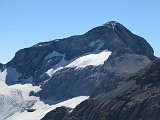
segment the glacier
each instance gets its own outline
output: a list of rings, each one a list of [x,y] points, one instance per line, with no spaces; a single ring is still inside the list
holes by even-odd
[[[39,86],[34,86],[30,83],[26,84],[17,84],[8,86],[5,82],[8,72],[8,70],[11,75],[12,76],[9,75],[10,79],[11,77],[15,80],[17,80],[17,78],[21,75],[16,70],[11,68],[7,68],[2,72],[0,72],[0,120],[39,120],[45,116],[45,114],[54,109],[61,106],[65,106],[67,107],[74,108],[83,101],[89,98],[88,96],[81,96],[74,98],[52,105],[45,104],[41,101],[40,101],[38,97],[32,96],[29,95],[31,91],[37,92],[40,90],[41,90]]]

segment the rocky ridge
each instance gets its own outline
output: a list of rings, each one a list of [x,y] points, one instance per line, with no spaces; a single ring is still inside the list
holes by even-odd
[[[160,85],[160,60],[155,60],[151,65],[128,78],[120,81],[117,88],[114,90],[107,93],[103,96],[99,98],[92,98],[83,102],[75,108],[72,112],[64,114],[62,115],[64,116],[59,119],[64,120],[160,120]],[[53,116],[58,110],[54,110],[54,112],[52,112]],[[42,120],[49,120],[44,117],[44,119]],[[53,120],[55,119],[54,117]]]

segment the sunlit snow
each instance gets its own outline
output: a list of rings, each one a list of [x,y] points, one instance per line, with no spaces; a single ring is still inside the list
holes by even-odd
[[[36,111],[32,112],[31,113],[26,111],[22,113],[18,112],[6,120],[39,120],[45,116],[46,114],[47,113],[56,108],[62,106],[71,107],[69,108],[74,108],[83,101],[89,98],[86,96],[78,96],[80,97],[73,98],[63,102],[50,106],[49,105],[45,105],[43,102],[39,101],[33,106],[33,109],[36,109]]]
[[[90,65],[95,66],[101,65],[105,63],[103,62],[108,59],[108,58],[111,54],[111,52],[109,51],[103,51],[101,52],[96,54],[92,54],[86,55],[82,57],[78,58],[74,61],[65,67],[78,67],[76,68],[82,67],[83,68]]]
[[[56,56],[63,56],[63,54],[61,54],[54,50],[54,51],[47,56],[46,55],[45,59],[49,59]]]
[[[80,96],[76,98],[73,98],[69,100],[63,102],[50,106],[46,104],[45,104],[41,101],[40,101],[38,97],[30,96],[29,97],[29,93],[32,91],[37,92],[41,89],[37,86],[33,86],[32,84],[27,84],[21,85],[23,84],[17,84],[9,86],[6,85],[5,82],[7,74],[7,69],[6,69],[2,72],[0,72],[0,106],[0,120],[4,120],[2,119],[9,120],[40,120],[41,118],[45,116],[45,114],[54,109],[57,107],[64,106],[72,108],[75,108],[76,106],[76,105],[89,98],[86,96]],[[19,76],[17,75],[20,74],[12,69],[13,73],[17,73],[13,76],[15,74],[12,74],[13,78],[18,78],[16,77],[14,76]],[[30,109],[35,109],[35,111],[33,112],[28,112],[25,110],[29,108]]]
[[[49,59],[54,57],[57,56],[61,56],[62,58],[62,60],[57,64],[47,71],[46,72],[51,78],[53,74],[58,71],[64,68],[74,67],[77,68],[83,68],[89,66],[89,65],[96,66],[104,64],[104,60],[105,62],[111,54],[111,52],[107,50],[99,50],[103,47],[104,43],[99,39],[98,40],[91,42],[88,46],[92,47],[96,46],[96,49],[92,52],[85,53],[83,56],[80,56],[72,59],[68,61],[65,58],[65,54],[58,53],[56,50],[55,52],[55,50],[45,57],[45,59],[49,61]]]
[[[74,58],[69,61],[66,61],[65,58],[64,54],[63,57],[61,61],[52,68],[47,71],[46,73],[50,76],[51,76],[56,72],[59,70],[63,69],[64,68],[74,67],[79,68],[83,68],[89,66],[89,65],[96,66],[104,64],[104,60],[105,62],[111,54],[111,52],[107,50],[99,51],[98,52],[99,46],[96,51],[88,53],[87,53],[84,55],[77,58]],[[102,44],[98,45],[101,46],[101,45]],[[53,53],[52,56],[54,56]]]

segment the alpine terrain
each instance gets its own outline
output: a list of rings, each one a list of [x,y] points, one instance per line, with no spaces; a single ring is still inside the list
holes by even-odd
[[[6,64],[0,64],[0,119],[13,120],[94,120],[159,120],[160,116],[159,115],[160,108],[159,99],[159,71],[160,73],[159,60],[154,55],[153,49],[145,39],[134,34],[121,24],[115,21],[110,21],[89,31],[82,35],[77,35],[62,39],[58,39],[47,42],[39,43],[31,47],[22,49],[17,52],[12,60]]]
[[[99,98],[92,98],[83,102],[79,105],[71,112],[69,112],[68,108],[64,107],[60,107],[52,111],[45,116],[42,120],[160,120],[160,59],[159,59],[147,67],[126,79],[120,81],[118,84],[117,88],[109,92],[105,95]]]

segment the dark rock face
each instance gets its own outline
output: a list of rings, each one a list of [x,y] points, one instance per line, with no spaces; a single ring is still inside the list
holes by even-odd
[[[146,41],[146,40],[132,33],[126,28],[119,23],[112,21],[104,25],[94,28],[86,33],[82,35],[73,36],[71,37],[53,41],[40,43],[29,48],[23,49],[17,52],[15,56],[6,66],[8,67],[15,68],[21,75],[17,82],[24,82],[21,80],[31,77],[33,77],[34,84],[41,85],[42,89],[39,93],[36,93],[36,95],[40,96],[41,100],[46,101],[56,101],[63,100],[83,95],[91,95],[94,97],[100,94],[103,94],[113,89],[117,86],[117,79],[124,78],[133,73],[139,70],[150,63],[151,61],[155,59],[154,53],[152,48]],[[78,69],[74,68],[65,68],[56,72],[52,75],[47,74],[47,71],[55,67],[59,64],[64,60],[69,61],[89,53],[97,50],[97,47],[99,51],[107,50],[112,52],[108,60],[101,66],[86,66],[88,67]],[[52,57],[46,57],[55,51],[59,54],[55,53]]]
[[[25,111],[29,112],[33,112],[37,110],[35,109],[28,109]]]
[[[154,62],[149,66],[144,69],[146,69],[145,71],[141,71],[141,74],[135,78],[138,85],[139,83],[141,87],[144,88],[156,86],[160,86],[160,60],[157,60]]]
[[[1,62],[0,65],[0,71],[3,71],[5,68],[5,64],[4,66]]]
[[[3,67],[3,64],[1,62],[0,64],[0,69],[4,68]]]
[[[102,66],[98,67],[89,66],[85,68],[81,69],[69,68],[59,71],[56,73],[54,75],[51,79],[42,86],[42,91],[40,91],[40,97],[43,101],[48,100],[56,100],[54,101],[62,100],[66,100],[66,99],[75,97],[80,96],[88,96],[92,95],[92,97],[105,93],[115,88],[117,84],[116,85],[117,81],[116,79],[124,78],[128,75],[137,71],[141,69],[145,66],[149,64],[151,62],[145,57],[143,58],[144,57],[137,55],[130,55],[126,54],[126,55],[120,57],[116,57],[118,60],[112,59],[110,63],[108,62]],[[140,62],[138,58],[142,58]],[[111,62],[115,62],[113,61],[115,60],[116,63],[111,63]],[[132,66],[135,65],[137,66]]]
[[[63,118],[72,110],[69,108],[63,107],[59,107],[54,110],[50,112],[45,116],[40,120],[64,120],[61,118]]]
[[[145,92],[134,95],[126,91],[126,94],[122,95],[124,94],[118,96],[113,99],[112,99],[107,103],[108,102],[104,98],[99,101],[100,100],[92,100],[86,101],[77,107],[72,113],[67,116],[64,120],[159,120],[160,116],[160,107],[159,103],[160,99],[160,95],[155,94],[154,96],[155,92],[152,92],[153,95],[147,95],[148,93],[151,94],[150,92]]]
[[[158,61],[153,62],[149,67],[144,69],[132,76],[127,79],[123,80],[120,81],[119,84],[116,89],[113,90],[107,93],[103,96],[99,98],[92,98],[83,102],[74,109],[73,112],[69,113],[60,119],[64,120],[160,120],[160,78],[160,60],[156,60]],[[141,86],[146,86],[149,84],[153,84],[147,87],[143,87]]]
[[[24,78],[25,78],[29,77],[34,76],[35,73],[37,68],[40,64],[43,61],[44,57],[48,55],[48,53],[52,52],[53,48],[51,46],[53,45],[51,44],[48,45],[40,47],[34,47],[26,48],[21,50],[16,53],[14,58],[13,59],[13,60],[8,63],[7,62],[7,67],[9,67],[16,68],[18,72],[22,73],[23,77]]]

